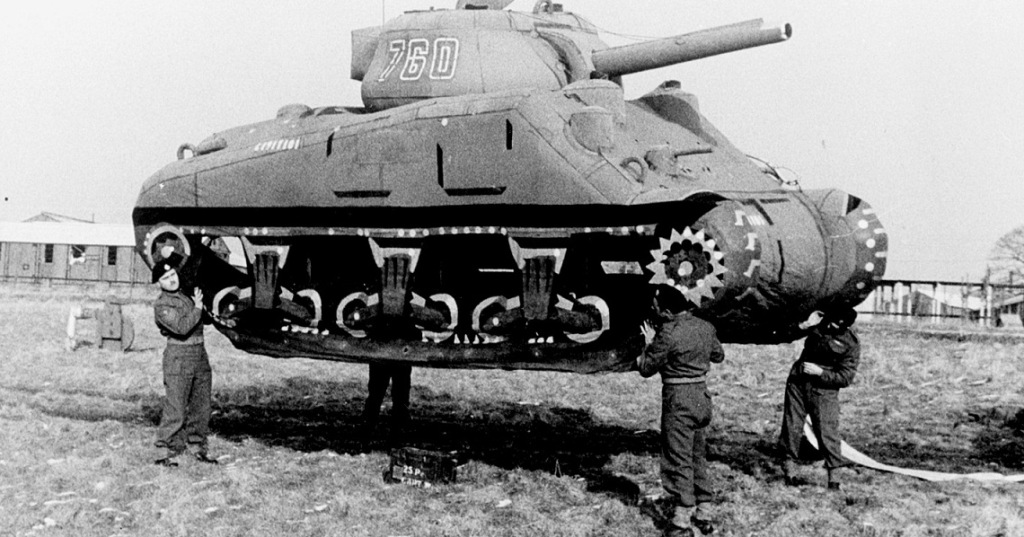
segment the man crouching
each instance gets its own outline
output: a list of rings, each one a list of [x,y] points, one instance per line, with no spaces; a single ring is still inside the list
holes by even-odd
[[[217,464],[217,460],[208,456],[207,445],[211,407],[212,373],[204,343],[203,324],[203,292],[197,287],[191,298],[182,293],[178,271],[184,259],[179,254],[172,254],[154,266],[152,274],[154,284],[158,283],[162,291],[154,305],[155,321],[160,331],[167,339],[162,365],[166,395],[155,445],[164,450],[163,456],[155,461],[157,465],[174,467],[178,465],[176,458],[189,448],[197,460],[206,463]]]
[[[801,443],[804,436],[804,423],[807,416],[811,417],[812,430],[824,458],[828,479],[828,490],[840,490],[839,469],[852,464],[841,453],[839,390],[849,386],[853,381],[857,371],[860,357],[860,341],[852,328],[857,316],[856,310],[842,306],[824,313],[815,311],[803,322],[788,331],[792,335],[806,335],[803,350],[791,369],[786,384],[783,421],[779,441],[783,454],[783,472],[787,485],[799,484],[794,476],[795,462],[799,460]]]

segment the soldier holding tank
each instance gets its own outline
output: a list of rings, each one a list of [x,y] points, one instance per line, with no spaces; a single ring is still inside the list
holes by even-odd
[[[801,355],[791,368],[786,385],[783,422],[779,440],[783,455],[783,471],[787,485],[796,484],[794,477],[795,463],[799,459],[800,445],[804,435],[804,423],[806,416],[810,416],[813,433],[824,456],[824,463],[828,476],[828,489],[836,490],[840,489],[839,468],[852,464],[841,455],[840,418],[839,390],[852,384],[858,367],[860,355],[860,341],[852,329],[857,313],[850,307],[831,309],[824,313],[816,311],[793,329],[807,335]]]
[[[721,363],[725,357],[714,326],[687,311],[687,299],[674,288],[663,285],[655,290],[654,305],[657,314],[665,320],[656,332],[648,323],[641,327],[646,342],[645,349],[636,362],[642,376],[649,377],[660,372],[662,383],[661,451],[661,480],[673,512],[664,533],[666,537],[694,536],[694,527],[705,534],[714,530],[705,506],[714,496],[706,469],[706,448],[705,429],[712,419],[712,402],[706,386],[706,379],[711,363]]]
[[[163,372],[166,395],[155,445],[164,450],[163,456],[154,462],[162,466],[177,466],[177,457],[189,449],[197,460],[216,465],[216,459],[209,457],[207,440],[211,410],[212,374],[204,343],[203,324],[203,292],[197,287],[190,298],[182,292],[178,271],[183,261],[180,255],[173,253],[153,266],[152,277],[154,283],[158,283],[162,291],[154,305],[155,322],[168,341],[163,356]]]

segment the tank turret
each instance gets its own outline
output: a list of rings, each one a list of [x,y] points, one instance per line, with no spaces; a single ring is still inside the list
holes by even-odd
[[[637,44],[609,48],[598,36],[596,27],[578,15],[563,11],[561,5],[543,1],[537,3],[531,14],[500,10],[506,1],[459,2],[460,9],[409,12],[382,26],[357,30],[352,33],[353,52],[351,78],[362,81],[362,95],[365,106],[372,110],[381,110],[429,98],[488,93],[513,89],[559,89],[579,80],[607,77],[617,81],[620,76],[752,47],[784,41],[792,34],[789,24],[765,29],[761,20],[754,20]]]

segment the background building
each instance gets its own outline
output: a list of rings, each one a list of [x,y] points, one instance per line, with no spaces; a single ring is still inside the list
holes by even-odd
[[[906,319],[922,319],[935,322],[961,320],[992,326],[1021,326],[1024,319],[1024,308],[1020,307],[1024,299],[1024,286],[1017,285],[963,282],[952,282],[913,280],[882,280],[877,287],[857,309],[863,314],[883,318]]]
[[[150,283],[150,270],[134,249],[134,234],[131,225],[98,224],[50,213],[42,213],[24,222],[0,222],[0,281],[33,281],[104,282],[124,284]]]

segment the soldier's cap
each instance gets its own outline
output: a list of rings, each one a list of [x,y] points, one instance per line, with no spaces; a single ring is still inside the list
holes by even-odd
[[[826,322],[834,323],[842,328],[846,328],[853,325],[857,317],[857,312],[852,308],[844,307],[828,310],[825,315]]]
[[[674,287],[669,285],[661,284],[655,287],[655,298],[659,307],[673,314],[677,314],[688,309],[688,302],[682,293]]]
[[[173,270],[177,270],[183,262],[183,258],[180,254],[172,253],[170,255],[155,264],[152,270],[152,283],[156,283],[163,276],[167,273]]]

